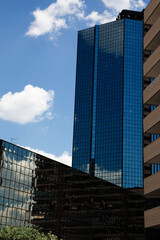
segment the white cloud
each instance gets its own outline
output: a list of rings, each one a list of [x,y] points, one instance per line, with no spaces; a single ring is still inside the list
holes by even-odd
[[[114,21],[116,16],[115,16],[110,12],[107,10],[106,10],[101,14],[100,14],[96,11],[92,11],[89,15],[85,17],[86,22],[87,20],[87,25],[92,26],[93,26],[98,23],[102,24],[105,23],[112,21]]]
[[[111,9],[113,11],[119,12],[124,9],[133,10],[138,10],[142,9],[146,5],[144,1],[142,0],[118,0],[120,1],[114,0],[100,0],[104,3],[105,7]]]
[[[56,2],[49,5],[46,9],[42,10],[38,8],[33,12],[32,13],[35,19],[34,20],[31,24],[26,35],[37,37],[41,35],[43,35],[47,33],[58,33],[61,29],[65,29],[69,27],[68,22],[70,21],[71,17],[76,17],[80,18],[83,17],[84,13],[84,9],[85,5],[83,0],[57,0]]]
[[[45,116],[46,116],[47,119],[52,120],[54,117],[52,113],[53,112],[48,111]]]
[[[142,0],[101,0],[105,7],[104,12],[100,13],[94,10],[89,14],[85,16],[85,10],[86,6],[84,0],[58,0],[54,3],[50,4],[47,8],[42,10],[38,8],[34,11],[32,13],[34,20],[30,25],[26,35],[36,37],[50,33],[50,39],[52,40],[61,34],[61,30],[69,28],[74,22],[76,18],[80,20],[84,20],[88,26],[92,26],[96,24],[101,24],[109,22],[115,20],[119,13],[124,9],[133,10],[142,10],[146,5],[144,1]]]
[[[54,156],[56,155],[50,153],[46,153],[45,151],[37,149],[35,149],[28,147],[24,147],[24,148],[37,153],[41,155],[51,159],[57,161],[66,165],[71,166],[72,164],[72,156],[70,156],[70,154],[66,151],[63,152],[62,155],[58,156]]]
[[[101,0],[104,4],[106,8],[109,8],[116,11],[117,12],[121,11],[123,9],[130,9],[131,5],[130,2],[132,1],[128,0],[118,0],[120,1],[115,0],[109,1],[111,0]]]
[[[101,12],[101,14],[96,11],[92,11],[89,15],[85,17],[85,20],[88,21],[88,25],[91,26],[95,25],[96,24],[101,24],[109,22],[114,21],[118,15],[123,9],[132,10],[139,10],[141,11],[146,5],[144,1],[142,0],[118,0],[120,1],[114,0],[101,0],[104,4],[106,8],[102,14]]]
[[[23,91],[14,93],[10,92],[7,93],[0,98],[0,117],[1,119],[10,121],[21,124],[25,124],[27,123],[40,121],[44,119],[45,118],[51,119],[52,117],[51,108],[53,104],[54,96],[54,91],[52,90],[47,91],[42,88],[36,87],[31,86],[33,85],[29,85],[25,86]]]

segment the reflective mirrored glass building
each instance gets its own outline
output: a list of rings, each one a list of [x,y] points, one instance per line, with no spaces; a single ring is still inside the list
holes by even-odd
[[[7,142],[1,140],[0,145],[0,228],[6,225],[17,226],[27,226],[32,224],[44,228],[45,231],[51,231],[58,236],[58,239],[71,240],[125,240],[131,239],[134,240],[146,240],[146,234],[144,228],[144,205],[145,201],[144,197],[135,190],[131,191],[122,188],[105,181],[42,156]]]
[[[143,187],[143,13],[123,10],[116,21],[86,29],[78,32],[77,68],[76,81],[74,123],[73,150],[73,167],[85,172],[123,187],[126,188]]]
[[[144,229],[144,211],[145,201],[144,197],[140,195],[141,191],[137,190],[130,191],[85,173],[56,162],[41,156],[39,156],[36,168],[36,180],[37,178],[36,190],[34,199],[36,203],[33,208],[33,223],[39,226],[43,227],[47,230],[54,230],[57,236],[66,240],[129,240],[143,240],[147,238]]]
[[[34,184],[35,174],[35,170],[36,154],[27,150],[17,146],[4,141],[0,139],[0,226],[10,225],[15,226],[21,226],[19,225],[29,226],[31,223],[31,213],[34,202],[33,198],[35,189]]]

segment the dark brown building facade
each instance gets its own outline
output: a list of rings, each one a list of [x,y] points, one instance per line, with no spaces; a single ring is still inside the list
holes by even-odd
[[[40,226],[49,231],[50,230],[54,231],[57,236],[66,240],[137,240],[141,240],[146,239],[144,228],[144,221],[143,216],[145,199],[138,192],[142,190],[127,190],[103,180],[94,177],[90,175],[43,157],[38,155],[35,172],[36,178],[36,189],[34,199],[36,203],[33,208],[32,214],[33,218],[32,223],[36,225]]]

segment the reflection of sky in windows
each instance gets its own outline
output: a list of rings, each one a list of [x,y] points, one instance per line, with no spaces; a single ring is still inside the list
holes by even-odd
[[[73,167],[86,172],[91,172],[91,165],[95,163],[95,176],[102,178],[120,186],[127,188],[138,187],[143,187],[143,133],[142,128],[143,121],[142,110],[143,74],[142,70],[143,60],[143,22],[141,21],[126,19],[116,21],[91,28],[79,32],[78,39],[77,71],[76,82],[75,107],[74,135],[73,144]]]
[[[33,153],[19,147],[13,145],[3,141],[3,151],[2,155],[0,176],[1,180],[0,193],[0,215],[2,216],[0,221],[0,225],[15,225],[13,226],[22,225],[30,225],[31,215],[27,213],[32,209],[34,189],[32,185],[34,180],[35,174],[35,165],[36,155]]]
[[[142,67],[143,63],[143,21],[131,20],[127,19],[125,22],[125,32],[124,65],[124,98],[123,109],[124,113],[123,124],[123,185],[126,188],[139,187],[143,187],[143,133],[143,97],[142,92],[143,94],[143,71]]]
[[[97,103],[96,126],[96,132],[95,175],[96,176],[113,183],[121,186],[122,180],[122,113],[122,103],[123,99],[122,94],[123,90],[123,41],[124,29],[123,25],[124,21],[122,20],[113,22],[99,26],[99,40],[98,47],[99,45],[98,62],[98,72],[97,95]]]
[[[92,85],[93,70],[94,54],[94,28],[89,28],[91,29],[86,29],[78,33],[78,50],[77,61],[76,88],[75,103],[74,128],[73,151],[73,159],[76,161],[73,161],[73,167],[74,167],[82,171],[87,171],[87,165],[90,161],[90,154],[91,134],[92,112],[92,91],[91,93]]]
[[[116,184],[117,186],[121,186],[122,172],[122,170],[113,171],[109,171],[102,166],[100,166],[96,164],[95,165],[95,176],[109,182]],[[89,171],[89,163],[87,166],[86,172]]]

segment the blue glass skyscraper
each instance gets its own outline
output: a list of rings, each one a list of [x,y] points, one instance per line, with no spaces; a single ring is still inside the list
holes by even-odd
[[[74,122],[73,147],[73,167],[125,188],[143,187],[143,14],[126,10],[121,13],[116,21],[86,29],[78,32],[77,68],[76,79],[75,105]]]

